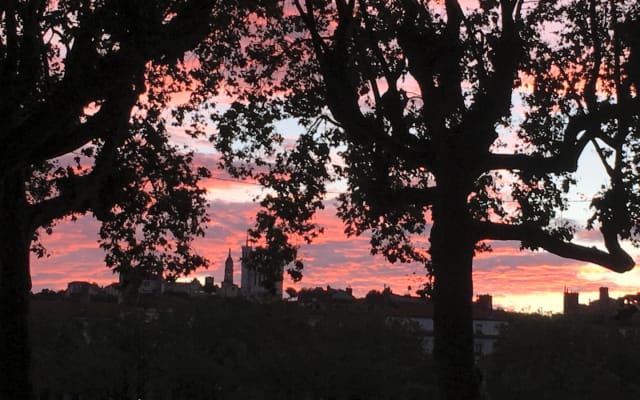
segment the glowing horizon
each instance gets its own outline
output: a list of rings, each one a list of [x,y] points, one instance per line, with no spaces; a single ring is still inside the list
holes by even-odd
[[[562,311],[562,293],[565,287],[580,292],[583,304],[590,298],[596,299],[599,286],[608,286],[612,297],[640,291],[640,268],[624,274],[617,274],[601,267],[555,256],[545,252],[520,251],[518,242],[492,242],[493,252],[478,254],[474,260],[474,294],[492,294],[495,305],[518,311]],[[298,289],[302,287],[329,286],[340,288],[351,287],[357,297],[361,297],[371,290],[381,290],[385,285],[398,294],[415,293],[425,272],[423,266],[416,264],[390,264],[381,257],[370,256],[367,236],[347,238],[343,231],[343,225],[335,215],[335,207],[328,201],[327,208],[316,217],[317,222],[325,227],[325,233],[311,245],[301,245],[300,253],[305,263],[304,278],[299,284],[286,279],[284,285]],[[206,276],[213,276],[218,284],[222,279],[225,259],[230,248],[236,264],[235,281],[240,283],[239,266],[240,246],[244,243],[247,229],[251,228],[258,205],[249,200],[261,194],[261,188],[256,183],[235,181],[215,167],[218,160],[212,145],[206,138],[193,139],[182,133],[181,129],[167,124],[173,143],[186,146],[197,152],[193,162],[199,166],[207,166],[212,172],[212,177],[203,181],[211,207],[209,211],[211,221],[204,237],[197,239],[194,245],[197,251],[211,261],[210,269],[197,271],[191,275],[202,279]],[[76,280],[92,281],[104,285],[116,280],[111,271],[103,265],[104,254],[97,246],[98,222],[89,217],[82,217],[75,223],[66,221],[59,223],[52,236],[43,236],[42,242],[52,253],[52,257],[41,259],[32,258],[32,277],[34,292],[46,288],[58,290],[64,289],[69,281]],[[564,220],[584,220],[590,200],[599,189],[605,175],[595,150],[589,145],[580,159],[580,168],[576,177],[580,184],[568,193],[572,200],[569,208],[559,217]],[[511,126],[500,132],[500,140],[506,147],[494,151],[512,152],[517,139]],[[302,128],[293,121],[285,121],[277,126],[286,140],[292,140]],[[601,244],[596,232],[578,231],[575,240],[590,245]],[[531,78],[523,75],[523,83],[515,92],[531,93],[532,85]],[[520,101],[515,98],[512,110],[514,117],[521,119],[525,111]],[[221,96],[214,101],[222,108],[233,100],[232,96]],[[410,91],[419,91],[409,74],[404,88]],[[173,93],[172,102],[177,103],[187,99],[186,93]],[[628,249],[636,261],[640,263],[640,250]],[[464,7],[477,7],[476,0],[463,1]],[[331,190],[344,190],[339,183],[334,183]],[[211,127],[207,134],[215,134],[215,128]]]
[[[562,293],[565,287],[580,292],[582,303],[597,299],[599,286],[607,286],[613,298],[640,291],[640,268],[624,274],[618,274],[601,267],[569,259],[564,259],[546,252],[520,251],[518,242],[492,242],[493,251],[479,254],[474,258],[474,295],[491,294],[494,299],[494,306],[516,311],[533,312],[562,312]],[[367,235],[349,238],[344,234],[342,222],[335,216],[335,205],[329,200],[326,209],[318,214],[316,221],[325,227],[325,233],[311,245],[301,244],[300,253],[305,263],[304,277],[300,283],[293,283],[286,275],[284,286],[299,289],[305,287],[330,286],[336,288],[351,287],[356,297],[364,297],[369,290],[382,290],[386,285],[396,294],[415,294],[426,271],[420,264],[391,264],[379,256],[370,255]],[[205,276],[213,276],[216,283],[223,281],[224,263],[230,248],[235,265],[234,281],[240,283],[240,246],[245,242],[247,229],[251,227],[258,205],[246,199],[259,192],[260,188],[251,183],[235,182],[219,170],[213,170],[213,178],[205,182],[208,189],[210,222],[204,238],[198,238],[194,243],[195,249],[211,261],[210,269],[201,269],[190,275],[188,279],[195,277],[203,281]],[[43,237],[43,243],[52,253],[50,257],[39,259],[32,257],[32,273],[33,291],[38,292],[45,288],[56,290],[65,289],[69,281],[83,280],[105,285],[118,280],[103,263],[104,253],[96,245],[99,222],[86,215],[75,222],[63,221],[56,226],[52,235]],[[593,235],[589,232],[580,232],[577,239],[589,243]],[[214,161],[212,157],[207,157],[206,165]],[[638,252],[634,250],[633,255],[638,263]]]

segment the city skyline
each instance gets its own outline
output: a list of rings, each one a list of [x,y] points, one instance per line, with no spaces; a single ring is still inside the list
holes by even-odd
[[[608,286],[613,297],[640,291],[640,268],[624,274],[617,274],[598,266],[563,258],[544,252],[520,251],[518,242],[493,242],[491,252],[478,254],[474,261],[474,294],[492,294],[496,306],[515,311],[561,311],[563,287],[581,292],[581,302],[597,299],[599,286]],[[367,236],[346,238],[341,221],[335,215],[335,201],[329,199],[326,208],[316,218],[317,222],[325,227],[325,232],[311,245],[301,245],[300,253],[305,263],[302,282],[294,283],[285,275],[284,286],[299,289],[303,287],[328,286],[340,288],[351,287],[357,297],[362,297],[370,290],[380,290],[387,285],[397,294],[414,293],[426,271],[418,264],[391,264],[379,256],[370,256]],[[198,277],[204,283],[204,276],[213,276],[218,284],[224,275],[224,263],[230,247],[234,261],[239,262],[241,245],[245,242],[247,229],[251,227],[258,205],[250,200],[261,192],[256,184],[235,181],[222,171],[215,169],[216,157],[203,143],[190,144],[197,151],[196,163],[212,169],[212,177],[203,183],[208,192],[210,222],[204,238],[198,238],[194,243],[195,248],[211,262],[209,269],[199,269],[188,278]],[[42,235],[43,243],[51,253],[50,257],[39,259],[32,255],[32,280],[34,293],[43,289],[61,290],[72,280],[86,280],[105,285],[116,280],[111,271],[103,265],[104,252],[96,244],[99,223],[89,216],[83,216],[75,222],[64,221],[55,226],[52,236]],[[579,240],[597,245],[598,231],[579,231],[576,236]],[[577,210],[568,210],[567,216],[578,215],[588,207],[588,201],[576,203]],[[235,270],[234,282],[240,282],[239,269]],[[632,250],[633,257],[638,262],[638,250]],[[422,245],[427,245],[428,236],[426,231]],[[174,134],[177,142],[181,136]]]
[[[582,292],[582,302],[597,298],[599,286],[608,286],[613,297],[640,291],[640,267],[621,275],[596,265],[559,257],[546,252],[521,251],[519,242],[492,242],[493,252],[477,254],[474,260],[474,294],[492,294],[496,305],[516,311],[562,311],[562,289],[566,287]],[[296,288],[322,286],[351,287],[357,296],[363,296],[370,290],[381,290],[386,284],[396,293],[414,293],[426,271],[423,266],[416,264],[390,264],[380,256],[370,256],[367,236],[346,237],[342,223],[335,215],[335,197],[345,189],[344,183],[334,182],[328,188],[326,207],[316,217],[316,222],[325,227],[325,232],[311,245],[301,244],[300,253],[305,264],[303,281],[295,283],[285,276],[284,287]],[[251,201],[262,193],[258,183],[237,181],[217,168],[219,158],[207,138],[195,139],[167,123],[173,144],[193,150],[195,165],[209,167],[213,176],[203,182],[210,205],[209,212],[211,219],[205,238],[198,238],[194,243],[195,248],[211,262],[209,269],[200,269],[191,275],[203,280],[206,275],[214,276],[217,283],[224,277],[224,261],[230,247],[235,261],[239,260],[241,245],[245,242],[248,229],[252,227],[258,204]],[[73,277],[104,283],[113,281],[112,273],[103,264],[104,253],[96,245],[99,224],[90,217],[80,217],[77,222],[62,222],[55,228],[52,236],[42,235],[42,241],[52,253],[51,257],[39,260],[32,256],[32,277],[34,292],[43,288],[60,289]],[[560,220],[577,222],[576,240],[582,244],[604,248],[599,230],[585,231],[591,200],[609,180],[595,149],[589,144],[580,159],[575,179],[579,183],[568,192],[569,208],[560,214]],[[512,126],[498,129],[497,153],[513,153],[520,141],[515,133],[525,111],[517,95],[513,100]],[[285,120],[276,125],[284,140],[283,146],[288,149],[305,129],[292,120]],[[525,80],[514,92],[521,94],[530,93],[532,85]],[[222,94],[214,101],[222,108],[226,107],[233,99]],[[624,248],[640,264],[640,251],[625,243]],[[176,104],[188,98],[186,93],[174,93],[172,99]],[[419,91],[414,81],[409,79],[404,84],[411,93]],[[418,238],[427,249],[429,229]],[[74,154],[62,157],[62,165],[71,160]],[[338,154],[332,154],[332,162],[341,163]],[[207,134],[216,134],[215,127],[209,127]],[[171,115],[168,110],[164,116],[171,123]],[[239,282],[238,271],[234,281]]]

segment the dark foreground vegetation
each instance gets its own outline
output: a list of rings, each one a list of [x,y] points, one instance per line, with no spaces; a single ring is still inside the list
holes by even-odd
[[[488,360],[490,365],[486,383],[491,399],[545,400],[558,399],[579,399],[583,400],[598,399],[640,399],[640,393],[640,327],[636,324],[620,323],[609,318],[576,320],[559,317],[550,318],[534,315],[518,315],[510,322],[496,348],[496,353]]]
[[[136,308],[125,308],[113,303],[81,304],[58,300],[34,301],[31,319],[32,332],[34,393],[42,400],[133,399],[301,399],[433,399],[435,392],[434,367],[430,356],[421,351],[421,334],[413,325],[387,319],[381,309],[330,306],[320,310],[301,307],[294,303],[254,304],[248,302],[213,299],[188,300],[176,297],[160,298]],[[486,399],[582,399],[640,399],[640,382],[637,378],[640,364],[640,334],[637,326],[621,324],[611,320],[571,320],[530,315],[512,315],[492,356],[477,360],[483,375],[482,393]]]
[[[243,399],[391,399],[430,398],[432,379],[424,372],[432,370],[430,361],[420,350],[420,339],[410,327],[386,322],[382,316],[372,313],[331,309],[320,312],[303,310],[291,303],[253,304],[240,301],[192,300],[174,298],[150,308],[124,309],[115,304],[72,304],[64,302],[34,302],[32,317],[34,393],[41,399],[61,399],[65,393],[72,399]]]

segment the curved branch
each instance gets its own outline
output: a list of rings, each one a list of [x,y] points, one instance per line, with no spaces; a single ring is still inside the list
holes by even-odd
[[[151,19],[120,43],[120,50],[105,56],[96,51],[94,36],[101,26],[101,17],[104,10],[83,14],[83,23],[75,38],[75,44],[65,59],[65,76],[39,105],[24,116],[5,127],[8,133],[0,155],[0,168],[9,170],[60,156],[108,133],[111,128],[111,119],[123,112],[128,116],[139,95],[145,91],[144,72],[147,61],[159,63],[172,63],[189,49],[193,48],[210,30],[211,3],[207,0],[193,0],[175,12],[175,17],[165,24],[161,19]],[[100,111],[92,117],[83,116],[83,108],[92,101],[105,100]],[[135,17],[139,10],[123,10],[123,24],[132,23],[124,17]],[[87,121],[83,125],[80,120],[85,117]]]
[[[614,244],[605,239],[605,244],[608,251],[603,251],[595,247],[588,247],[564,241],[533,225],[514,225],[485,222],[475,222],[475,230],[478,241],[487,239],[500,240],[517,240],[527,244],[527,246],[540,247],[558,256],[597,264],[618,273],[629,271],[636,265],[633,258],[622,249],[616,239]]]
[[[340,14],[335,31],[333,43],[330,49],[320,41],[315,22],[310,14],[311,6],[307,3],[307,12],[296,0],[296,7],[312,35],[318,39],[314,41],[316,55],[322,76],[326,86],[326,99],[327,105],[333,117],[338,121],[345,132],[354,142],[368,144],[374,141],[381,143],[400,157],[412,159],[431,160],[431,149],[426,141],[411,143],[414,137],[407,138],[397,137],[388,135],[382,127],[373,120],[364,115],[359,104],[359,97],[357,85],[349,71],[351,54],[348,44],[354,21],[349,4],[345,5],[345,9]]]
[[[294,5],[305,24],[309,30],[315,50],[318,55],[322,55],[328,53],[329,49],[316,28],[315,22],[313,14],[313,7],[311,2],[307,1],[305,2],[306,10],[302,6],[299,0],[294,0]]]
[[[124,112],[116,113],[108,113],[112,118],[103,131],[104,134],[110,133],[96,158],[93,170],[85,175],[76,175],[61,179],[57,183],[59,194],[55,197],[40,202],[29,207],[29,218],[31,226],[34,230],[64,216],[74,213],[84,213],[92,209],[98,218],[102,211],[111,207],[109,200],[101,195],[108,189],[111,200],[115,199],[115,191],[119,186],[114,184],[113,179],[114,161],[117,156],[118,147],[123,144],[129,132],[129,111],[133,105],[126,105]]]
[[[29,217],[30,227],[33,231],[53,221],[74,213],[84,213],[90,210],[93,206],[95,201],[96,181],[92,175],[88,174],[89,175],[77,176],[66,180],[66,188],[62,193],[55,197],[40,202],[29,207]]]
[[[640,114],[640,97],[621,104],[600,103],[597,109],[587,114],[582,114],[571,117],[564,134],[564,143],[562,143],[558,154],[548,157],[537,155],[515,154],[492,154],[488,156],[483,166],[486,170],[508,169],[541,173],[573,172],[577,171],[578,160],[586,145],[593,139],[600,139],[609,144],[612,139],[601,134],[601,124],[619,117],[620,114],[636,115]],[[585,133],[578,138],[579,132]]]
[[[114,90],[114,94],[104,103],[96,114],[87,118],[86,122],[81,124],[79,120],[72,120],[60,118],[56,121],[54,109],[45,112],[49,115],[41,120],[32,119],[33,125],[26,126],[21,130],[26,131],[39,132],[41,136],[36,140],[29,142],[16,143],[13,154],[19,158],[12,161],[6,158],[5,162],[13,164],[34,164],[44,160],[58,157],[77,149],[94,139],[98,138],[107,139],[114,130],[121,129],[128,130],[126,123],[140,93],[140,89],[132,90],[126,80],[119,85],[121,90]]]

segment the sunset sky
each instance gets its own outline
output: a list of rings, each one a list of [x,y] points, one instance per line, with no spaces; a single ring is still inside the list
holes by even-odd
[[[580,300],[583,304],[596,299],[599,286],[608,286],[613,297],[640,291],[640,268],[624,274],[616,274],[598,266],[558,257],[545,252],[520,251],[518,242],[492,242],[493,252],[479,254],[474,261],[474,294],[491,294],[494,298],[494,305],[517,311],[562,311],[562,292],[565,287],[580,292]],[[363,296],[371,289],[381,290],[386,284],[397,294],[416,293],[425,273],[423,266],[415,264],[390,264],[381,257],[370,256],[367,236],[346,238],[341,221],[335,215],[335,196],[342,188],[337,184],[330,188],[325,210],[318,215],[316,222],[324,226],[326,232],[312,244],[301,246],[300,253],[305,263],[303,280],[295,285],[287,276],[283,287],[304,287],[327,286],[338,288],[352,287],[355,296]],[[211,144],[206,140],[194,141],[176,129],[172,133],[173,142],[187,144],[197,152],[196,163],[208,167],[214,176],[205,182],[208,192],[210,222],[204,238],[196,239],[195,248],[212,262],[209,269],[198,270],[193,275],[204,280],[204,276],[213,276],[217,284],[223,279],[224,261],[230,248],[235,262],[235,282],[240,283],[240,247],[245,241],[247,229],[251,227],[257,208],[252,199],[260,193],[260,187],[250,182],[238,182],[216,168],[217,156]],[[84,280],[106,285],[118,279],[103,263],[104,253],[97,246],[98,222],[88,215],[74,222],[66,221],[58,223],[52,235],[43,237],[43,243],[52,254],[40,260],[32,256],[31,271],[34,293],[46,288],[58,290],[66,288],[68,281]],[[603,182],[604,173],[593,148],[588,147],[580,162],[580,167],[576,177],[580,184],[569,194],[570,208],[560,218],[579,221],[578,226],[585,226],[591,199]],[[579,231],[576,239],[579,243],[604,248],[598,231]],[[291,139],[296,136],[297,125],[290,123],[281,127],[286,138]],[[625,245],[638,263],[640,259],[640,251]],[[510,132],[506,131],[501,139],[508,146]],[[423,243],[427,244],[428,232],[424,232]],[[527,91],[526,79],[520,90]],[[515,117],[519,111],[517,104],[514,108]],[[475,1],[462,3],[473,6]]]
[[[636,292],[640,289],[640,268],[624,274],[617,274],[600,267],[558,257],[545,252],[520,251],[518,242],[492,242],[493,252],[478,255],[474,262],[474,294],[493,294],[495,305],[518,311],[561,311],[563,287],[580,291],[580,302],[585,303],[596,298],[599,286],[608,286],[613,297]],[[335,200],[328,199],[326,209],[317,216],[317,222],[325,226],[325,232],[314,244],[301,246],[301,254],[305,264],[304,279],[295,285],[287,276],[283,287],[304,287],[327,286],[338,288],[352,287],[356,296],[363,296],[371,289],[381,290],[386,285],[398,294],[415,293],[425,272],[421,264],[390,264],[381,257],[370,256],[367,236],[346,238],[341,221],[335,215]],[[223,278],[224,261],[230,248],[235,262],[235,282],[240,283],[240,247],[245,241],[247,230],[251,225],[258,206],[250,200],[261,191],[256,184],[235,181],[223,172],[215,168],[217,158],[210,143],[203,141],[189,144],[198,151],[195,163],[208,166],[213,171],[213,177],[205,182],[208,192],[210,221],[206,237],[197,239],[195,246],[199,252],[211,261],[209,269],[198,270],[192,275],[204,280],[204,276],[213,276],[218,284]],[[37,292],[44,288],[62,290],[70,280],[86,280],[105,285],[118,279],[103,263],[104,254],[97,246],[98,221],[87,215],[74,222],[61,222],[56,226],[53,234],[44,238],[44,243],[51,253],[50,257],[42,259],[32,258],[33,291]],[[593,149],[588,151],[583,157],[578,177],[581,184],[571,195],[571,208],[562,217],[576,220],[585,218],[591,196],[599,186],[599,170]],[[585,232],[578,233],[578,240],[585,244],[600,245],[599,232]],[[173,133],[175,142],[183,142],[186,137],[177,131]],[[640,252],[632,250],[636,262],[640,261]],[[336,188],[330,189],[329,197],[335,197]]]

